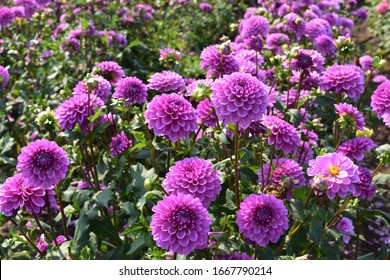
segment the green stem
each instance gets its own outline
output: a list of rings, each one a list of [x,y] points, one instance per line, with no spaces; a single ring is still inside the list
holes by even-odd
[[[19,227],[19,226],[16,221],[15,221],[13,217],[10,217],[10,221],[20,230],[22,234],[26,239],[28,242],[41,256],[45,254],[35,245],[35,244],[27,235],[21,227]]]
[[[53,221],[54,221],[53,218],[51,210],[51,207],[49,199],[48,192],[46,192],[46,204],[49,218],[49,222],[51,229],[51,233],[52,231],[53,238],[52,238],[56,246],[58,246],[58,244],[56,238],[55,229]]]
[[[343,129],[341,135],[340,135],[337,143],[335,147],[335,151],[337,151],[338,148],[341,143],[346,131],[346,129]]]
[[[310,190],[308,196],[307,196],[303,206],[303,208],[304,210],[307,206],[309,202],[311,197],[312,197],[313,193],[313,190],[310,186]]]
[[[325,230],[331,227],[335,222],[340,215],[343,211],[349,202],[352,198],[352,194],[350,194],[350,196],[345,200],[341,206],[334,215],[328,224],[324,229]]]
[[[168,173],[170,166],[171,150],[171,140],[168,140],[168,147],[167,156],[166,169]]]
[[[385,164],[383,163],[385,162],[381,161],[380,162],[374,171],[372,177],[375,177],[379,172]]]
[[[263,159],[263,136],[261,133],[260,138],[260,162],[261,174],[261,178],[262,188],[265,188],[264,181],[264,176]]]
[[[52,242],[52,238],[48,235],[46,230],[44,229],[39,220],[38,216],[34,213],[32,213],[36,223],[37,223],[38,226],[41,231],[48,240],[50,242]]]
[[[66,224],[66,216],[64,212],[64,207],[62,197],[61,189],[62,181],[55,187],[55,192],[56,192],[60,208],[61,217],[64,234],[67,240],[69,240],[69,237]]]
[[[239,159],[238,153],[239,145],[239,128],[238,123],[236,123],[234,139],[234,151],[235,159],[234,163],[235,183],[235,189],[236,199],[237,209],[239,209],[240,202],[239,185],[239,175],[238,171]]]

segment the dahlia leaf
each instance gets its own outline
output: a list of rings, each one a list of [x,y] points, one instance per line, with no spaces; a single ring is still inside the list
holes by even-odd
[[[322,237],[322,222],[317,220],[310,223],[310,228],[309,235],[312,241],[317,245],[319,245],[321,241]]]
[[[376,148],[375,151],[377,155],[377,158],[383,162],[385,164],[390,164],[390,144],[385,144]]]
[[[390,183],[390,174],[379,174],[375,176],[372,181],[372,185],[385,185],[389,183]]]
[[[225,196],[226,202],[224,205],[224,207],[228,208],[230,210],[235,210],[236,208],[235,197],[236,197],[235,193],[228,189],[227,188]]]
[[[75,252],[79,254],[84,247],[89,243],[89,228],[90,226],[88,217],[86,213],[87,205],[87,204],[84,205],[86,206],[82,208],[81,211],[79,219],[77,220],[75,233],[74,236],[74,246]]]
[[[116,229],[113,225],[110,218],[108,217],[104,217],[103,219],[101,218],[90,220],[90,231],[95,233],[97,235],[103,237],[107,237],[115,241],[116,244],[119,244],[123,242],[120,238]]]
[[[113,193],[111,187],[108,188],[100,191],[99,191],[95,194],[93,198],[95,199],[98,205],[98,206],[108,208],[108,204],[109,202],[113,197]]]

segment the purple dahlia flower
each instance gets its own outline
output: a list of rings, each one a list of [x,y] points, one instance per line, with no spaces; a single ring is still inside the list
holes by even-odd
[[[373,58],[371,56],[367,55],[363,55],[363,56],[359,58],[359,64],[361,65],[362,69],[366,71],[368,70],[372,70],[372,66]]]
[[[199,8],[204,12],[207,13],[211,13],[212,9],[212,7],[209,3],[205,2],[203,2],[199,4]]]
[[[115,89],[113,96],[115,98],[123,99],[126,106],[129,106],[136,103],[141,104],[145,103],[147,100],[147,88],[145,84],[139,79],[135,77],[125,77],[118,82]]]
[[[211,99],[213,106],[215,107],[218,118],[226,124],[230,123],[237,124],[241,128],[246,129],[252,121],[259,121],[264,113],[265,113],[268,102],[268,97],[266,87],[267,86],[249,74],[243,73],[233,73],[217,80],[212,84],[211,89],[212,90]]]
[[[295,36],[299,41],[305,31],[306,26],[306,22],[299,16],[295,13],[288,13],[283,17],[286,22],[287,20],[287,22],[284,26],[284,31],[289,32],[296,35]]]
[[[185,82],[182,76],[181,76],[175,72],[171,71],[162,71],[164,72],[159,72],[152,75],[148,81],[148,88],[159,91],[159,92],[163,93],[174,92],[172,91],[178,92],[182,91],[185,87]]]
[[[349,219],[345,217],[342,217],[337,224],[337,229],[342,232],[354,233],[354,228],[352,220]],[[349,243],[351,237],[349,235],[343,234],[343,242],[347,244],[348,243]]]
[[[93,94],[99,97],[102,101],[107,102],[109,97],[111,94],[111,85],[107,80],[102,77],[97,75],[93,75],[93,77],[87,81],[85,80],[80,81],[73,89],[73,95],[89,94],[88,93],[89,88],[91,90],[91,94]]]
[[[84,134],[88,134],[88,129],[89,117],[94,115],[96,107],[100,108],[105,104],[100,98],[95,95],[90,95],[88,98],[88,94],[81,94],[79,95],[75,95],[62,103],[55,111],[55,115],[58,120],[58,125],[60,126],[61,130],[65,131],[66,129],[73,130],[77,124],[79,125]],[[90,129],[93,129],[97,122],[98,121],[94,121],[91,125]]]
[[[152,235],[158,246],[164,249],[179,253],[186,256],[198,247],[206,246],[208,238],[208,233],[210,229],[211,219],[207,211],[198,198],[195,198],[190,195],[180,194],[176,195],[171,195],[158,202],[152,209],[154,213],[152,219],[150,226],[152,230]]]
[[[132,145],[132,141],[128,139],[124,131],[120,131],[122,132],[113,137],[109,146],[111,150],[110,156],[113,157],[114,157],[122,153],[126,150]]]
[[[15,18],[15,14],[14,14],[13,10],[7,7],[0,7],[0,26],[2,27],[6,27],[11,24],[14,18]]]
[[[336,53],[337,49],[332,38],[327,35],[321,35],[317,37],[316,37],[314,41],[314,45],[317,50],[324,56],[328,55],[333,55]]]
[[[251,194],[240,204],[240,208],[237,213],[237,218],[236,222],[240,233],[246,238],[262,247],[266,246],[271,242],[276,243],[281,236],[288,228],[288,220],[287,216],[288,212],[282,201],[274,196],[265,194],[255,195],[257,194]]]
[[[179,51],[169,48],[163,48],[165,49],[160,49],[159,54],[160,52],[160,56],[159,60],[164,61],[168,61],[170,60],[175,61],[179,61],[182,57],[181,53]]]
[[[362,131],[364,131],[364,129],[365,121],[363,116],[358,110],[358,109],[351,105],[346,103],[339,103],[341,104],[336,104],[334,105],[338,114],[344,123],[345,122],[353,126]]]
[[[372,109],[376,112],[379,118],[382,118],[387,126],[390,127],[390,80],[387,80],[378,86],[376,90],[374,92],[371,98],[371,105]]]
[[[41,140],[37,140],[22,148],[21,153],[18,157],[18,161],[16,168],[21,171],[22,175],[27,181],[27,182],[46,189],[50,189],[54,185],[58,184],[63,179],[64,179],[68,170],[69,162],[67,154],[56,142],[43,139]]]
[[[290,43],[290,39],[289,38],[286,34],[280,33],[271,33],[273,34],[269,34],[266,39],[266,43],[267,47],[274,51],[272,52],[277,55],[282,55],[283,53],[282,47],[284,44],[288,44]]]
[[[248,255],[246,252],[242,253],[238,252],[239,251],[235,251],[229,254],[219,255],[215,257],[215,260],[254,260],[254,257]]]
[[[32,212],[36,214],[40,214],[41,210],[45,207],[46,189],[48,194],[50,203],[53,205],[56,203],[54,191],[51,186],[50,188],[43,188],[39,185],[35,185],[25,179],[21,173],[18,173],[11,177],[7,178],[3,185],[0,188],[0,211],[4,213],[4,215],[9,216],[15,216],[20,207],[25,207],[27,211]]]
[[[198,198],[206,208],[211,202],[214,201],[221,190],[221,181],[219,177],[219,173],[217,170],[213,170],[213,166],[210,161],[199,158],[185,158],[184,160],[178,161],[175,165],[170,167],[163,184],[164,184],[164,188],[168,194],[174,194],[176,195],[180,193],[185,194],[191,194],[194,198]]]
[[[330,90],[335,92],[339,94],[346,93],[351,98],[356,101],[363,92],[364,90],[365,77],[363,71],[358,67],[354,65],[339,65],[335,64],[325,70],[321,79],[321,90]]]
[[[214,127],[216,124],[217,120],[215,114],[212,109],[211,101],[207,98],[201,101],[200,101],[196,109],[196,113],[198,118],[198,123],[203,123],[205,126],[210,127]]]
[[[7,69],[0,65],[0,89],[5,87],[7,84],[9,80],[9,73]]]
[[[364,137],[358,137],[349,140],[343,143],[338,147],[337,152],[342,154],[350,158],[351,159],[362,160],[364,157],[364,153],[367,152],[371,151],[372,149],[376,147],[376,145],[372,139]]]
[[[351,14],[355,16],[358,19],[362,21],[363,21],[367,20],[368,16],[368,11],[364,8],[363,7],[355,11],[352,11]]]
[[[341,197],[345,197],[348,192],[354,192],[354,184],[360,182],[358,168],[352,161],[352,160],[342,154],[338,153],[328,153],[321,156],[319,156],[315,159],[309,161],[309,167],[307,170],[307,175],[314,177],[314,181],[319,181],[327,187],[327,195],[329,199],[334,199],[337,193]]]
[[[269,27],[269,23],[267,19],[261,16],[256,15],[249,17],[249,18],[242,21],[240,31],[240,36],[244,39],[248,39],[252,37],[253,36],[257,36],[259,35],[264,38],[267,36],[268,31]]]
[[[200,57],[201,61],[200,60],[200,65],[202,69],[210,68],[209,70],[225,75],[240,71],[239,70],[239,65],[233,55],[229,54],[224,54],[218,49],[218,45],[211,45],[204,49],[201,53]]]
[[[332,26],[338,26],[339,24],[339,16],[335,13],[325,13],[327,14],[323,14],[322,17],[324,19]]]
[[[258,181],[262,189],[277,195],[275,195],[279,198],[287,198],[289,201],[292,197],[292,191],[296,188],[302,187],[305,182],[304,174],[301,167],[298,163],[291,159],[280,158],[273,161],[272,168],[270,171],[270,163],[263,164],[263,168],[258,171]],[[272,179],[268,183],[268,173],[270,173]]]
[[[153,129],[156,135],[165,135],[173,142],[175,142],[181,138],[187,138],[191,131],[195,131],[197,128],[196,113],[190,102],[189,102],[181,96],[175,93],[165,94],[155,96],[150,103],[148,103],[145,113],[145,117],[150,129]]]
[[[300,137],[295,127],[283,120],[277,117],[273,116],[266,116],[263,121],[263,124],[270,130],[270,134],[268,138],[268,142],[270,145],[275,144],[276,150],[282,150],[285,155],[295,152],[300,145]]]
[[[307,75],[314,71],[320,74],[324,71],[324,66],[325,60],[323,56],[321,54],[314,50],[303,49],[299,49],[298,51],[298,55],[297,57],[292,59],[291,62],[290,66],[292,70],[302,70],[306,71]]]
[[[371,185],[372,179],[371,173],[366,169],[360,166],[359,165],[358,170],[360,179],[360,183],[356,183],[355,186],[353,193],[352,193],[354,197],[361,197],[362,199],[366,199],[368,200],[372,198],[376,193],[377,186],[375,185]]]
[[[119,64],[113,61],[103,61],[94,66],[93,69],[94,74],[97,74],[102,76],[112,84],[110,85],[114,85],[125,76],[125,74],[121,67],[120,68]]]
[[[305,34],[305,35],[309,40],[313,40],[317,38],[318,36],[322,35],[326,35],[330,37],[333,37],[333,35],[331,27],[329,23],[325,19],[315,18],[306,23]]]
[[[252,50],[256,51],[257,52],[261,52],[263,48],[263,40],[261,36],[259,35],[257,36],[253,36],[245,40],[245,44]]]

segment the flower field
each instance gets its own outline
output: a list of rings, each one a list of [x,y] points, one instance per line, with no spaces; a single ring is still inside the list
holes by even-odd
[[[169,0],[147,1],[117,0],[113,1],[95,0],[2,0],[0,4],[0,259],[137,260],[296,260],[390,259],[390,2],[386,1],[328,0],[227,1]]]

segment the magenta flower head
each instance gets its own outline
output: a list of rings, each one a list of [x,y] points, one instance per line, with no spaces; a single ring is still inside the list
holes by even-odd
[[[132,145],[132,141],[128,139],[124,131],[120,131],[122,132],[113,137],[109,146],[111,150],[110,156],[113,157],[118,155],[122,153],[126,150]]]
[[[336,111],[340,117],[340,118],[339,122],[344,123],[347,125],[349,125],[353,126],[362,131],[364,131],[365,119],[364,121],[363,115],[359,112],[357,108],[356,108],[352,105],[345,103],[341,103],[339,104],[335,104]]]
[[[21,148],[21,153],[18,157],[18,161],[16,168],[21,171],[24,178],[30,183],[45,189],[50,189],[54,185],[58,184],[63,179],[64,179],[68,170],[69,160],[66,152],[53,141],[49,141],[45,139],[33,141],[28,146]]]
[[[112,84],[110,85],[114,85],[125,76],[125,74],[121,67],[120,68],[119,64],[113,61],[103,61],[94,66],[93,69],[93,73],[102,76]]]
[[[109,97],[111,94],[111,85],[107,80],[102,77],[97,75],[92,75],[94,76],[87,81],[85,80],[80,81],[73,89],[73,95],[74,95],[88,94],[88,90],[90,93],[95,95],[99,97],[102,101],[107,102]]]
[[[341,232],[354,233],[354,228],[352,220],[348,219],[350,218],[342,217],[337,224],[336,228]],[[349,235],[343,234],[343,242],[347,244],[348,243],[349,243],[351,237]]]
[[[168,48],[163,48],[165,49],[160,49],[159,54],[160,52],[160,56],[159,60],[162,61],[170,62],[171,61],[175,62],[179,61],[182,57],[182,54],[178,51],[174,49]]]
[[[325,19],[315,18],[306,23],[305,34],[305,35],[309,40],[313,40],[317,38],[318,36],[322,35],[326,35],[330,37],[333,37],[333,35],[331,27],[329,23]]]
[[[229,254],[220,255],[216,256],[215,260],[254,260],[254,257],[250,256],[245,252],[241,253],[237,251],[235,251]]]
[[[212,9],[212,7],[209,3],[205,2],[203,2],[199,4],[199,8],[204,12],[207,13],[211,13]]]
[[[147,100],[147,88],[145,84],[139,79],[135,77],[125,77],[117,83],[113,97],[116,98],[123,99],[126,106],[129,106],[136,103],[141,104],[145,103]]]
[[[205,126],[210,127],[214,127],[216,124],[217,120],[215,114],[212,109],[211,101],[207,98],[201,101],[200,101],[196,109],[196,113],[198,118],[198,123],[203,123]]]
[[[226,124],[230,123],[237,124],[241,128],[245,129],[248,128],[252,121],[259,121],[265,112],[268,104],[268,94],[266,85],[261,82],[257,79],[249,74],[243,73],[233,73],[217,80],[212,84],[211,89],[212,90],[211,99],[212,103],[215,107],[218,118]]]
[[[289,38],[286,34],[280,33],[271,33],[273,34],[269,34],[266,39],[266,44],[269,49],[273,50],[273,53],[277,55],[282,55],[283,53],[282,47],[284,44],[288,44],[290,43],[290,39]]]
[[[77,124],[79,125],[84,134],[88,134],[88,127],[89,117],[94,115],[95,111],[95,108],[100,108],[105,104],[100,98],[95,95],[90,95],[88,98],[88,94],[81,94],[79,95],[75,95],[69,99],[63,102],[55,111],[55,115],[58,120],[58,125],[60,126],[61,130],[65,131],[66,129],[73,130]],[[91,124],[91,130],[95,127],[96,123],[100,120],[97,120]]]
[[[348,192],[354,192],[354,184],[360,182],[358,168],[352,161],[352,160],[340,153],[328,153],[321,156],[319,156],[315,159],[309,161],[309,167],[307,170],[307,174],[313,177],[315,183],[320,182],[326,186],[328,199],[334,199],[337,193],[341,197],[345,197]]]
[[[236,59],[228,52],[227,54],[221,53],[223,52],[218,49],[218,45],[211,45],[204,49],[201,53],[200,57],[201,61],[200,60],[200,65],[202,69],[210,68],[209,71],[210,71],[224,75],[230,74],[239,71],[239,65]]]
[[[371,151],[372,149],[376,147],[376,145],[372,139],[364,137],[359,137],[348,140],[340,145],[336,151],[350,158],[351,159],[362,160],[364,157],[364,153],[367,152]]]
[[[208,160],[197,158],[185,158],[184,160],[178,161],[175,165],[170,167],[163,184],[164,184],[164,188],[168,194],[174,194],[176,195],[180,193],[186,194],[190,194],[194,197],[199,199],[205,207],[208,207],[211,202],[214,201],[221,190],[221,181],[219,177],[219,173],[217,170],[213,170],[213,164]]]
[[[169,138],[173,142],[175,142],[182,138],[187,138],[191,131],[195,131],[197,128],[197,118],[195,110],[189,102],[181,96],[175,93],[168,94],[156,95],[147,106],[145,113],[145,117],[150,129],[153,129],[156,135],[164,135]]]
[[[7,84],[9,80],[9,73],[7,69],[0,65],[0,89],[4,89]]]
[[[294,34],[297,38],[299,41],[300,39],[304,33],[306,24],[305,20],[304,20],[299,16],[295,13],[292,12],[285,15],[283,18],[286,23],[284,26],[284,31]]]
[[[372,70],[372,63],[374,59],[370,56],[368,55],[364,55],[359,58],[359,64],[361,65],[362,69],[366,71],[368,70]]]
[[[264,38],[267,36],[268,31],[269,27],[269,23],[267,19],[265,17],[257,15],[254,15],[242,21],[240,25],[240,36],[244,39],[248,39],[252,37],[253,36],[257,36],[259,35]]]
[[[364,90],[365,77],[363,71],[358,67],[354,65],[339,65],[335,64],[325,70],[321,79],[321,90],[329,90],[333,91],[338,94],[346,93],[349,97],[356,101],[363,92]]]
[[[376,193],[377,186],[375,185],[371,185],[372,181],[372,177],[370,172],[366,169],[360,166],[359,165],[358,170],[360,179],[360,183],[355,183],[355,188],[352,194],[353,194],[354,197],[360,197],[364,199],[370,200]]]
[[[296,70],[304,70],[308,76],[312,71],[314,71],[320,74],[323,72],[324,68],[325,59],[324,58],[321,54],[314,50],[303,49],[299,49],[298,51],[298,55],[297,57],[292,59],[291,62],[291,69]]]
[[[195,198],[188,194],[179,194],[177,195],[171,195],[158,202],[152,209],[154,213],[152,219],[150,226],[152,230],[152,235],[158,246],[164,249],[179,253],[183,255],[187,255],[197,248],[207,246],[208,234],[210,229],[211,219],[207,211],[198,198]]]
[[[275,144],[276,150],[282,150],[285,155],[295,152],[300,145],[300,137],[295,127],[287,122],[275,116],[266,116],[263,121],[263,124],[270,130],[270,134],[268,138],[268,143],[271,145]]]
[[[272,170],[270,170],[270,164],[268,163],[264,164],[262,169],[258,170],[259,183],[262,189],[268,193],[275,194],[279,198],[285,198],[290,201],[292,197],[292,191],[296,188],[300,188],[306,182],[302,168],[298,163],[291,159],[280,158],[273,161]],[[268,182],[268,175],[269,171],[272,176],[270,182]]]
[[[379,85],[375,91],[374,92],[371,98],[371,105],[372,109],[376,112],[379,118],[382,118],[387,126],[390,127],[390,80],[386,80],[386,81]]]
[[[55,205],[55,196],[54,191],[52,187],[48,188],[44,188],[39,185],[35,185],[25,179],[21,173],[18,173],[11,177],[7,178],[3,185],[0,188],[0,211],[4,213],[4,215],[9,216],[15,216],[20,208],[20,207],[24,207],[28,211],[36,214],[40,214],[41,210],[45,207],[46,191],[48,192],[49,200],[52,205]]]
[[[13,10],[7,7],[0,7],[0,26],[2,27],[6,27],[11,24],[15,17]]]
[[[148,88],[155,90],[156,90],[162,93],[166,93],[173,92],[173,91],[178,92],[182,91],[185,87],[185,82],[182,76],[181,76],[175,72],[171,71],[162,71],[164,72],[159,72],[152,75],[148,81]]]
[[[278,240],[288,228],[288,219],[287,217],[288,211],[281,200],[272,195],[262,194],[259,195],[255,194],[251,194],[241,202],[240,207],[237,213],[237,218],[236,222],[240,233],[247,239],[254,242],[262,247],[266,246],[271,242],[275,244]]]

